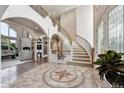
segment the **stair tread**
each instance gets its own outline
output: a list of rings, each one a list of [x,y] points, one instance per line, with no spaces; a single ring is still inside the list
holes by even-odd
[[[87,50],[77,49],[73,49],[73,51],[85,51]]]
[[[71,47],[74,49],[77,49],[86,50],[82,48]]]
[[[82,59],[91,59],[88,57],[83,57],[79,56],[79,57],[77,56],[73,56],[73,59],[79,58]]]
[[[72,59],[72,61],[82,61],[80,62],[84,61],[89,62],[91,60],[82,60],[76,59]]]
[[[83,55],[78,55],[74,54],[73,56],[84,57],[88,57],[90,56],[86,55],[81,54]]]
[[[90,60],[76,60],[72,59],[72,61],[76,61],[83,62],[90,62]]]
[[[71,52],[82,53],[88,53],[85,51],[73,51]]]
[[[73,59],[87,59],[91,60],[89,58],[81,57],[83,58],[73,57]]]
[[[70,61],[68,62],[77,63],[86,63],[91,64],[91,62],[87,62],[81,61]]]
[[[78,53],[74,52],[71,54],[78,54],[76,55],[80,54],[84,55],[88,55],[89,54],[85,53],[80,52],[82,53],[76,52]]]

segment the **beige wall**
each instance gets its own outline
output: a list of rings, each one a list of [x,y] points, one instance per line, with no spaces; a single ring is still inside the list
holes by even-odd
[[[8,7],[8,5],[0,5],[0,18],[1,18],[3,14]]]
[[[88,41],[91,45],[92,47],[93,45],[93,6],[87,5],[83,5],[79,7],[77,7],[77,8],[70,11],[62,15],[61,14],[60,22],[63,27],[68,31],[73,41],[74,40],[75,42],[75,35],[78,35],[82,37]]]
[[[70,35],[72,40],[74,41],[75,40],[76,28],[76,10],[74,9],[70,11],[66,13],[65,12],[62,16],[61,14],[60,21],[61,26],[63,26]]]
[[[76,17],[77,15],[76,24],[77,22],[76,27],[77,35],[81,36],[82,37],[88,41],[91,45],[92,47],[93,45],[93,6],[88,5],[84,5],[82,6],[77,8],[76,11]]]

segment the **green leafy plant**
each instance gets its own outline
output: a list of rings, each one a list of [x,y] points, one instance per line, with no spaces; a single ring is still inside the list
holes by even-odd
[[[100,77],[100,79],[103,79],[104,75],[106,75],[108,73],[118,72],[120,67],[124,67],[124,60],[122,60],[122,55],[124,55],[124,53],[118,53],[112,50],[109,50],[107,51],[103,54],[98,55],[99,58],[96,60],[95,64],[99,65],[96,69],[98,70]]]

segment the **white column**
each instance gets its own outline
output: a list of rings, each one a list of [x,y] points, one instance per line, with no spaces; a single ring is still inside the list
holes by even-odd
[[[34,59],[36,62],[37,58],[37,41],[38,40],[34,39]]]

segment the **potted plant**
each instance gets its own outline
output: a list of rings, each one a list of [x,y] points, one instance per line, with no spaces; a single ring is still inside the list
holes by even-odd
[[[100,76],[100,80],[101,78],[103,80],[105,75],[105,78],[107,75],[109,83],[113,86],[115,84],[119,84],[117,83],[121,81],[119,81],[120,79],[122,74],[119,73],[124,73],[124,60],[122,60],[122,55],[124,55],[124,53],[118,53],[112,50],[109,50],[107,51],[103,54],[98,55],[99,58],[95,61],[95,64],[100,65],[96,68],[98,71]],[[122,86],[124,83],[124,78],[120,80],[122,80],[123,81]]]

